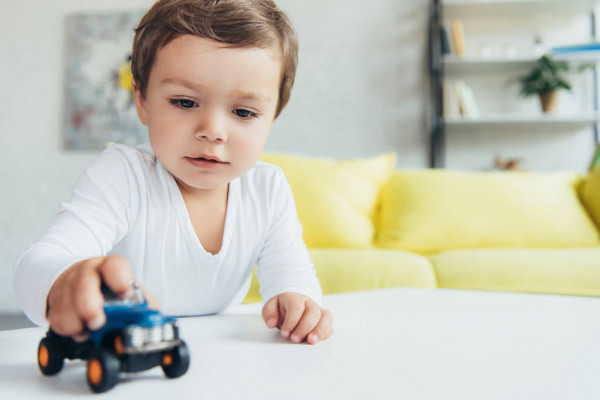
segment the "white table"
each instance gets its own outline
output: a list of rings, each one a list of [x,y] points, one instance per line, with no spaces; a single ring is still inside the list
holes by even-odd
[[[136,374],[122,375],[117,386],[101,397],[125,399],[321,399],[544,399],[600,399],[600,299],[576,297],[446,290],[400,288],[325,297],[324,305],[332,310],[335,320],[335,333],[330,339],[315,346],[291,344],[263,325],[258,304],[240,306],[225,314],[180,320],[181,332],[191,351],[191,367],[185,376],[167,381],[159,368]],[[85,379],[85,365],[80,361],[67,362],[62,372],[54,377],[43,377],[36,367],[36,347],[44,332],[42,327],[0,332],[0,399],[66,399],[90,394]]]

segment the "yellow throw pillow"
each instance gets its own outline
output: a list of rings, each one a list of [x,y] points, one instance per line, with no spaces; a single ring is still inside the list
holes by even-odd
[[[580,179],[576,174],[562,173],[523,173],[465,172],[442,170],[405,171],[395,172],[383,191],[377,243],[380,247],[401,249],[424,253],[433,253],[451,249],[460,249],[490,247],[545,247],[600,246],[599,234],[579,201],[575,187]]]
[[[590,175],[583,186],[582,193],[582,200],[588,211],[594,220],[599,230],[600,228],[600,167],[596,167],[594,171]]]
[[[282,168],[294,194],[299,218],[304,230],[303,237],[308,247],[367,247],[372,245],[374,237],[374,220],[381,188],[391,175],[395,164],[395,154],[389,153],[372,158],[337,161],[331,159],[313,158],[284,154],[266,153],[261,156],[261,160],[278,166]]]

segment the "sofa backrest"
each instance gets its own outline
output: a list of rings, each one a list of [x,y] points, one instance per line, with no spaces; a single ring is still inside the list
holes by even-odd
[[[600,168],[586,180],[574,173],[486,172],[466,172],[447,170],[394,170],[395,155],[391,153],[375,157],[340,161],[266,152],[260,159],[282,167],[294,194],[299,218],[303,226],[305,243],[312,248],[356,248],[377,247],[406,250],[426,254],[452,249],[515,247],[595,247],[600,245]]]
[[[576,188],[582,178],[576,174],[568,173],[490,172],[466,172],[443,170],[397,170],[383,189],[381,210],[375,244],[382,247],[408,250],[426,254],[452,249],[461,249],[495,247],[587,247],[600,245],[600,235],[579,199]]]

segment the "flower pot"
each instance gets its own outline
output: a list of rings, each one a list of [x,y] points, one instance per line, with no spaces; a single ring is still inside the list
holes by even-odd
[[[540,100],[543,112],[545,113],[554,112],[556,109],[557,100],[558,96],[558,91],[553,91],[551,92],[547,92],[540,95]]]

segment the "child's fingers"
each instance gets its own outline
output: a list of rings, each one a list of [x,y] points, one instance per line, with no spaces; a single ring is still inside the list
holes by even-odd
[[[82,284],[86,288],[86,277],[97,275],[94,269],[94,265],[98,262],[98,259],[88,259],[75,264],[63,272],[55,282],[48,295],[47,302],[47,318],[52,329],[58,334],[65,336],[82,336],[87,331],[86,322],[82,313],[89,318],[94,318],[92,305],[92,311],[90,312],[89,304],[85,304],[89,289],[78,291]],[[99,291],[99,287],[94,288],[92,282],[92,288],[91,292]],[[83,302],[78,300],[80,296],[84,296]]]
[[[303,314],[297,326],[294,330],[291,335],[291,341],[295,343],[299,343],[303,341],[312,330],[316,327],[320,320],[321,314],[321,309],[315,302],[311,300],[307,300],[305,303],[305,309]]]
[[[73,336],[80,335],[86,331],[86,329],[79,315],[72,306],[71,300],[71,296],[62,296],[62,298],[56,299],[48,309],[47,318],[50,325],[57,334],[65,336]]]
[[[99,266],[99,271],[103,281],[112,291],[114,293],[121,297],[125,297],[131,295],[133,290],[132,283],[134,279],[127,259],[118,255],[110,255],[103,258]]]
[[[90,330],[96,330],[105,324],[105,315],[103,309],[103,298],[100,289],[100,276],[94,267],[90,268],[85,268],[85,272],[82,272],[78,277],[73,288],[73,304],[76,311],[79,316]]]
[[[127,296],[132,289],[133,276],[127,260],[120,256],[112,255],[105,257],[98,257],[87,259],[75,264],[68,269],[58,278],[48,294],[48,308],[47,315],[50,325],[55,332],[61,335],[84,338],[88,330],[96,330],[102,327],[107,320],[103,309],[104,299],[100,289],[102,280],[106,283],[112,291],[121,296]],[[158,302],[153,297],[149,296],[149,303],[153,306],[158,306]]]
[[[322,309],[321,317],[317,325],[307,337],[307,342],[310,344],[315,344],[319,342],[317,341],[328,339],[333,333],[333,318],[332,313],[325,309]]]
[[[285,311],[285,316],[282,323],[281,328],[281,336],[285,337],[289,337],[291,332],[296,328],[304,312],[305,308],[305,301],[288,301],[282,304]],[[291,300],[295,298],[292,296]]]
[[[279,309],[278,296],[275,296],[268,301],[265,305],[262,310],[262,317],[268,328],[272,329],[276,327],[279,323]]]

